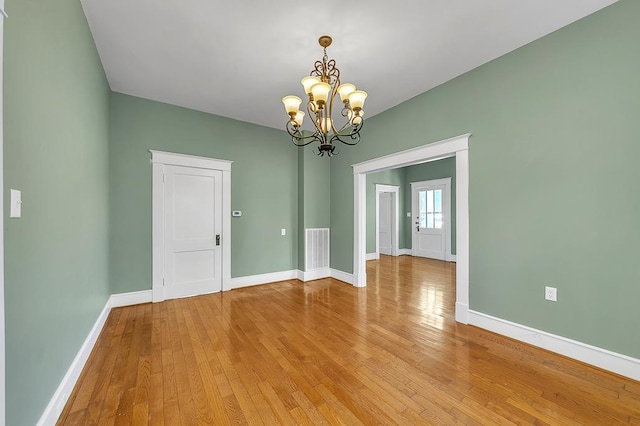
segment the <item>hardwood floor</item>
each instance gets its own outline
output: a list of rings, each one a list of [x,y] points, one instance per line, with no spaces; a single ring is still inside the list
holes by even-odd
[[[330,278],[311,282],[288,281],[204,296],[114,309],[58,424],[176,425],[183,424],[492,424],[640,424],[640,383],[629,380],[474,327],[457,324],[453,319],[455,264],[419,258],[383,256],[379,261],[368,262],[368,287],[359,289]]]

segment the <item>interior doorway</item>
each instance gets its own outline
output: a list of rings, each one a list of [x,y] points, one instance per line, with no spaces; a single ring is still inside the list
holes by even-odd
[[[230,183],[231,161],[156,151],[152,151],[152,174],[153,280],[152,285],[153,301],[158,302],[167,299],[230,290],[230,267]]]
[[[376,259],[382,254],[394,256],[398,256],[399,252],[399,186],[390,185],[376,184],[376,255]]]
[[[456,235],[456,292],[455,315],[456,321],[467,324],[469,307],[469,213],[468,198],[469,172],[468,145],[470,134],[463,135],[377,158],[353,165],[354,181],[354,231],[353,258],[354,262],[352,282],[354,286],[363,287],[367,285],[366,261],[366,174],[437,160],[449,157],[455,157],[456,165],[456,207],[457,212]]]

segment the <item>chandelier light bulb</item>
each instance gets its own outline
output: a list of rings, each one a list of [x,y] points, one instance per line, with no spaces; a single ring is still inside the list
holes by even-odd
[[[318,120],[318,124],[323,133],[327,134],[332,128],[333,124],[333,120],[330,118],[324,117],[326,118],[321,118]]]
[[[312,93],[311,90],[312,86],[320,82],[320,79],[314,76],[306,76],[308,77],[304,77],[301,81],[301,83],[303,86],[305,94],[309,94],[308,95]]]
[[[293,120],[296,125],[296,126],[301,127],[305,114],[303,111],[297,111],[297,112]]]
[[[313,96],[314,101],[317,102],[319,107],[322,108],[322,105],[327,101],[330,90],[331,92],[331,87],[328,83],[322,82],[318,82],[311,87],[311,92]]]
[[[344,83],[346,84],[341,84],[337,89],[338,92],[343,103],[347,101],[348,99],[349,94],[355,91],[356,90],[356,86],[352,84],[348,83]]]
[[[361,124],[363,120],[364,113],[363,109],[356,112],[350,110],[348,114],[348,116],[349,120],[352,125],[356,126]]]
[[[299,107],[302,101],[300,97],[290,95],[283,97],[282,101],[284,105],[286,113],[293,117],[295,116],[299,109]]]
[[[367,96],[367,92],[360,90],[356,90],[352,92],[348,95],[350,105],[352,110],[356,111],[362,109],[364,105],[365,100]]]

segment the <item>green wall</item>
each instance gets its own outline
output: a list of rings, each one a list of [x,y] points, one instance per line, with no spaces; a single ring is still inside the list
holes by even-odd
[[[22,191],[23,206],[22,219],[8,219],[9,198],[5,196],[6,405],[8,425],[34,425],[44,410],[105,304],[109,295],[108,276],[108,86],[79,1],[73,0],[44,1],[28,0],[7,0],[5,5],[10,18],[5,21],[4,48],[4,161],[5,195],[11,187]]]
[[[297,269],[305,271],[305,228],[330,228],[330,159],[326,157],[320,157],[315,154],[311,146],[295,148],[291,143],[289,149],[298,149],[298,264]]]
[[[637,243],[640,239],[640,196],[636,186],[640,179],[640,144],[638,140],[640,110],[639,57],[638,53],[640,1],[622,0],[612,6],[470,72],[368,120],[361,143],[331,160],[332,268],[352,272],[353,206],[352,164],[468,132],[472,133],[469,152],[470,264],[470,305],[474,310],[638,358],[640,354],[640,339],[636,339],[640,315],[636,302],[640,299],[640,270],[637,266]],[[543,291],[545,284],[558,287],[558,303],[543,301]]]
[[[110,214],[111,232],[110,249],[111,293],[118,293],[151,289],[151,180],[150,149],[232,160],[232,210],[242,210],[242,217],[232,219],[232,277],[237,277],[296,269],[298,264],[297,230],[298,202],[298,150],[288,142],[285,132],[183,108],[116,93],[111,94],[110,178]],[[287,229],[287,236],[281,236],[281,228]]]
[[[456,172],[455,157],[444,159],[396,169],[388,170],[367,175],[366,192],[366,229],[367,253],[375,253],[376,230],[375,189],[375,184],[382,184],[399,186],[399,242],[399,249],[412,249],[412,239],[413,221],[411,217],[407,217],[406,213],[412,211],[412,204],[411,183],[451,177],[451,190],[452,254],[456,255],[456,200],[455,180]]]

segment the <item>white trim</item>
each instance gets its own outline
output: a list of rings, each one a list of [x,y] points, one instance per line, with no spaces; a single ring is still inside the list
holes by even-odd
[[[444,207],[445,211],[445,222],[447,226],[445,229],[445,245],[444,260],[449,261],[452,255],[451,250],[452,243],[451,240],[452,225],[451,216],[451,177],[446,177],[448,178],[435,179],[417,182],[411,182],[412,206],[412,214],[416,217],[417,205],[417,200],[415,197],[414,188],[418,187],[445,186],[445,203]],[[416,245],[416,234],[413,228],[413,216],[412,218],[412,255],[416,255],[413,252]]]
[[[111,308],[111,298],[109,298],[80,349],[75,357],[50,401],[36,425],[40,426],[55,425],[59,418],[72,391],[104,326]]]
[[[298,279],[298,273],[301,271],[295,270],[288,271],[284,271],[256,275],[239,277],[231,278],[231,289],[234,289],[252,286],[289,280]]]
[[[329,268],[319,268],[321,269],[316,269],[308,271],[302,271],[298,270],[298,280],[305,282],[319,279],[326,278],[331,276],[331,272]]]
[[[378,260],[379,258],[379,253],[375,252],[373,253],[367,253],[366,256],[366,261],[374,260]]]
[[[215,159],[211,158],[178,153],[174,153],[155,150],[148,150],[152,155],[151,162],[160,164],[180,166],[202,168],[206,169],[231,171],[231,166],[234,161]]]
[[[456,322],[467,323],[467,310],[469,303],[469,251],[468,172],[468,147],[470,134],[463,135],[370,160],[353,165],[354,181],[354,249],[353,285],[360,287],[366,285],[366,257],[365,253],[366,221],[366,174],[389,169],[402,167],[452,156],[456,156],[456,244],[457,248],[456,277]]]
[[[468,140],[471,134],[470,133],[462,135],[410,149],[391,154],[352,165],[354,175],[372,173],[385,170],[399,168],[422,163],[428,161],[434,161],[451,156],[456,152],[468,149]]]
[[[391,229],[392,237],[392,247],[391,256],[398,256],[399,232],[399,202],[398,198],[399,194],[399,186],[392,185],[376,184],[375,187],[375,226],[376,242],[375,246],[378,259],[380,254],[379,247],[379,198],[381,193],[385,192],[389,192],[393,194],[392,197],[393,208],[391,221],[392,223]]]
[[[128,306],[152,302],[152,298],[153,294],[151,289],[145,290],[125,293],[113,294],[110,296],[109,303],[109,307],[114,308]]]
[[[0,209],[0,426],[5,424],[5,362],[5,306],[4,263],[4,209]],[[0,19],[0,199],[4,206],[4,183],[3,154],[4,150],[3,143],[3,65],[3,41],[4,19]],[[4,0],[0,0],[0,8],[4,7]],[[6,19],[8,16],[2,8],[2,13]]]
[[[456,255],[448,254],[447,261],[452,262],[456,263],[454,262],[458,261],[455,259],[457,259]]]
[[[332,278],[342,281],[346,283],[354,285],[354,278],[353,274],[351,274],[338,270],[331,268],[333,269],[330,269]]]
[[[8,15],[2,6],[0,6],[0,13],[4,18],[8,18],[9,17]]]
[[[412,254],[412,249],[399,249],[399,256],[406,255],[411,256]]]
[[[222,171],[222,292],[234,288],[232,283],[231,274],[231,161],[154,150],[150,150],[152,167],[152,295],[153,302],[159,302],[165,300],[163,280],[164,246],[164,166],[171,165],[209,169]]]
[[[640,359],[634,358],[546,332],[471,310],[469,310],[469,324],[533,345],[609,371],[640,381]]]

